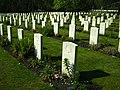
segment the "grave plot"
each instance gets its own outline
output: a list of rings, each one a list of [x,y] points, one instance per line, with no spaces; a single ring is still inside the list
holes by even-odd
[[[91,12],[85,13],[81,12],[77,13],[66,12],[66,13],[62,12],[54,13],[47,12],[49,13],[40,12],[42,13],[35,13],[11,14],[8,16],[9,26],[5,22],[1,22],[0,27],[3,27],[4,27],[4,36],[7,41],[12,43],[9,43],[3,42],[9,46],[9,49],[6,50],[10,50],[18,60],[26,65],[40,75],[43,80],[47,81],[51,84],[58,86],[57,88],[60,88],[62,86],[61,90],[68,87],[70,83],[69,84],[69,80],[75,80],[74,78],[68,79],[70,78],[64,79],[66,76],[62,75],[62,70],[64,74],[64,70],[69,77],[71,76],[67,74],[70,72],[75,73],[70,69],[76,67],[75,71],[81,71],[81,72],[76,74],[78,78],[80,74],[80,73],[83,75],[79,77],[82,82],[82,79],[89,82],[86,86],[90,84],[93,80],[95,78],[95,83],[99,82],[100,86],[100,87],[96,85],[97,88],[101,88],[102,85],[106,86],[102,88],[108,88],[109,79],[112,78],[111,81],[114,79],[116,80],[119,78],[113,76],[112,73],[115,69],[115,63],[118,62],[119,63],[120,56],[119,51],[118,36],[119,28],[118,30],[119,21],[118,16],[115,12],[113,15],[104,13],[97,13],[101,15],[98,18],[98,15],[90,13]],[[87,78],[87,75],[89,75],[89,72],[83,72],[85,71],[91,71],[92,74],[100,73],[100,76],[96,74],[96,77],[91,77],[93,76]],[[64,59],[68,60],[68,62],[66,62],[66,68],[64,64],[63,66]],[[115,85],[110,85],[111,89],[112,88],[118,85],[117,84]],[[104,80],[108,81],[104,84],[102,83]],[[28,28],[26,25],[26,20],[27,18]],[[114,68],[110,68],[109,65],[114,67]],[[96,78],[100,78],[100,81],[96,79]],[[107,65],[108,61],[111,64]],[[111,74],[111,75],[112,76],[108,77],[107,76]],[[102,24],[104,23],[105,24],[101,26],[101,22]],[[17,30],[21,27],[20,31]],[[69,45],[65,45],[66,42]],[[103,77],[106,79],[104,79],[99,77]],[[0,29],[2,33],[2,28]],[[120,73],[116,71],[115,73]],[[94,86],[94,82],[92,85]],[[59,82],[55,81],[58,80]],[[119,83],[119,81],[116,82]],[[107,28],[106,26],[107,23]],[[63,48],[63,53],[62,51]]]

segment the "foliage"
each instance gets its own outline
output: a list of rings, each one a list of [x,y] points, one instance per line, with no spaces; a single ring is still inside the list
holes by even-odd
[[[101,50],[100,51],[100,52],[110,55],[116,56],[118,53],[118,52],[115,48],[111,47],[106,47]]]
[[[34,55],[34,48],[33,41],[28,38],[25,38],[21,40],[16,40],[16,42],[14,43],[12,43],[12,48],[13,52],[17,53],[20,57],[30,57]]]
[[[46,36],[53,36],[54,34],[52,27],[43,27],[41,33]]]
[[[66,66],[66,70],[67,70],[69,75],[68,75],[70,78],[70,85],[72,85],[73,86],[75,90],[87,90],[87,89],[86,85],[82,83],[78,80],[81,80],[79,79],[80,75],[80,71],[74,71],[71,66],[67,58],[65,58],[64,61],[64,65]]]
[[[98,44],[96,45],[89,45],[91,49],[96,50],[94,51],[98,51],[104,47],[103,45]]]
[[[44,71],[40,73],[40,76],[43,80],[51,82],[51,80],[55,79],[54,78],[54,74],[56,73],[59,73],[60,72],[58,68],[56,68],[57,66],[56,65],[46,64],[43,70]]]
[[[0,45],[4,47],[10,44],[10,43],[7,37],[1,36],[0,37]]]
[[[36,69],[45,65],[45,64],[44,60],[36,59],[32,59],[32,57],[29,61],[30,65],[30,67],[35,68],[36,68]]]
[[[16,0],[18,1],[14,0],[10,1],[11,0],[1,0],[0,7],[1,7],[0,12],[24,12],[39,11],[50,11],[54,10],[67,11],[80,11],[80,10],[84,11],[82,10],[86,11],[91,10],[93,8],[101,9],[102,8],[109,8],[107,7],[115,2],[117,2],[120,0]],[[5,7],[6,6],[8,7]]]

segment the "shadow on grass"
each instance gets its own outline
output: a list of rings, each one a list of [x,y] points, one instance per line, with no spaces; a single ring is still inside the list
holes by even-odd
[[[95,78],[99,78],[108,76],[111,75],[101,70],[94,70],[92,71],[86,71],[80,72],[80,76],[79,79],[83,81],[90,81]]]

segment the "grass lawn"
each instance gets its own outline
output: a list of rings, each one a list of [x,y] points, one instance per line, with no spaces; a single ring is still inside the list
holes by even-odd
[[[54,90],[50,87],[49,86],[49,85],[42,81],[36,74],[29,70],[23,65],[19,64],[19,62],[14,58],[0,46],[0,90]]]
[[[103,90],[120,90],[120,58],[119,58],[112,56],[107,55],[96,51],[91,50],[88,48],[84,48],[80,46],[78,48],[77,56],[76,69],[81,72],[80,74],[83,79],[89,80],[98,85],[102,87]],[[29,70],[23,65],[19,65],[19,62],[14,58],[7,53],[4,49],[0,47],[0,89],[8,90],[10,89],[14,90],[12,89],[28,90],[26,89],[35,90],[49,90],[53,89],[51,88],[39,78],[39,77]],[[43,36],[43,54],[46,54],[55,57],[62,57],[62,40],[60,40],[50,37]],[[117,49],[118,42],[117,38],[109,36],[111,33],[111,31],[110,30],[114,30],[115,28],[111,27],[107,29],[106,34],[108,36],[99,36],[99,44],[107,42],[113,45],[111,46]],[[76,32],[76,38],[82,41],[89,43],[89,32],[85,33],[86,32]],[[68,25],[64,24],[67,26],[64,28],[60,28],[60,34],[68,37]],[[13,43],[16,41],[17,37],[17,28],[15,27],[11,27],[14,29],[12,31],[13,35]],[[28,37],[33,39],[33,33],[28,30],[25,30],[24,33],[24,37]],[[113,24],[117,25],[118,27],[118,17],[114,22]],[[114,31],[116,32],[113,31],[112,34],[116,35],[114,36],[118,35],[118,32]],[[37,29],[38,29],[42,26],[38,25],[37,24]],[[6,25],[4,25],[5,29],[6,32]],[[61,58],[56,58],[56,60],[60,59]],[[78,28],[82,28],[80,27],[78,26]],[[77,23],[78,25],[80,24],[78,23]]]

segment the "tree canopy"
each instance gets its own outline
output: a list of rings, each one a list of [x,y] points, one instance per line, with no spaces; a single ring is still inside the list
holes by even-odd
[[[120,1],[118,0],[1,0],[0,5],[0,10],[1,14],[3,12],[24,12],[39,11],[88,11],[92,9],[99,9],[104,8],[104,9],[115,4],[117,2],[119,2],[120,4]]]

